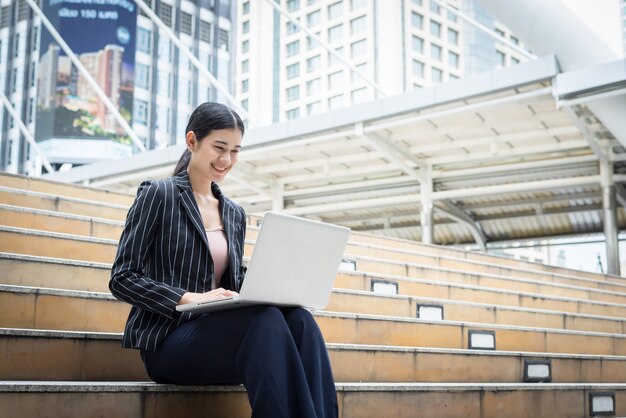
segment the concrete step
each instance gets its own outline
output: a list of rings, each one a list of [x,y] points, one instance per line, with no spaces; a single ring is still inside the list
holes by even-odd
[[[319,311],[314,314],[327,342],[353,344],[382,344],[389,345],[463,349],[488,347],[499,350],[611,355],[626,355],[626,335],[614,333],[579,331],[482,323],[465,321],[432,320],[336,312]],[[31,309],[23,310],[18,307],[7,307],[6,315],[10,324],[19,324],[23,327],[36,326],[45,326],[52,329],[89,331],[95,328],[104,332],[121,332],[129,306],[109,299],[108,295],[101,295],[104,300],[97,303],[87,298],[65,304],[59,303],[59,296],[41,294],[40,314]],[[26,294],[26,298],[35,299],[34,307],[39,308],[38,297]]]
[[[590,402],[596,406],[612,406],[617,416],[626,414],[626,384],[494,384],[370,383],[337,383],[339,418],[428,417],[446,418],[450,417],[489,418],[509,416],[513,410],[516,417],[582,418],[591,415]],[[179,416],[238,418],[251,416],[246,394],[242,386],[187,386],[161,385],[145,382],[62,382],[2,381],[0,385],[0,403],[7,405],[0,417],[24,417],[61,416],[69,418],[89,416],[114,417],[153,418]]]
[[[108,190],[68,183],[65,183],[38,178],[12,174],[8,173],[0,173],[0,186],[22,190],[52,194],[59,196],[109,203],[114,203],[122,205],[130,206],[134,199],[135,195]]]
[[[96,202],[92,200],[66,197],[61,198],[53,194],[23,190],[16,189],[0,186],[0,204],[24,207],[71,214],[97,217],[119,221],[123,221],[126,217],[130,205],[105,202]]]
[[[626,278],[622,277],[571,269],[515,259],[503,256],[474,251],[467,251],[448,246],[430,245],[419,242],[373,234],[362,233],[353,231],[350,237],[352,241],[375,247],[382,247],[398,249],[434,257],[450,258],[460,260],[465,260],[472,263],[480,263],[514,269],[536,271],[547,275],[556,274],[571,277],[578,277],[601,281],[609,281],[614,280],[619,283],[626,283]],[[261,216],[249,215],[248,225],[257,225],[261,220]]]
[[[573,355],[549,353],[505,352],[482,350],[448,349],[371,345],[331,344],[327,345],[335,377],[337,381],[394,382],[460,382],[473,383],[508,382],[524,382],[525,365],[548,364],[549,370],[548,382],[567,383],[622,383],[626,374],[626,356]],[[127,381],[149,380],[137,350],[122,349],[120,333],[77,332],[0,328],[0,375],[7,380]]]
[[[561,274],[540,272],[529,269],[516,269],[478,261],[469,261],[465,259],[447,256],[438,256],[395,248],[369,244],[364,244],[350,239],[345,252],[356,257],[366,257],[359,260],[379,259],[430,267],[422,274],[432,276],[434,271],[444,271],[463,275],[469,272],[487,277],[491,276],[545,282],[592,288],[596,289],[621,292],[626,292],[626,283],[610,282],[595,279],[579,278]],[[88,237],[111,239],[116,240],[120,237],[124,222],[104,219],[8,205],[0,205],[0,223],[5,226]],[[250,225],[247,232],[249,245],[246,252],[250,255],[258,233],[258,228]],[[362,264],[366,261],[361,261],[357,264]]]
[[[626,334],[626,319],[590,315],[570,314],[561,312],[452,301],[441,299],[379,295],[369,292],[335,289],[326,310],[330,311],[412,318],[429,318],[424,309],[441,309],[441,318],[450,321],[463,321],[470,317],[473,322],[487,324],[514,325],[520,326]],[[128,315],[129,306],[119,301],[108,293],[73,291],[54,289],[4,285],[0,285],[0,327],[19,328],[106,331],[121,329]]]
[[[389,275],[372,275],[346,271],[338,273],[335,285],[337,289],[359,290],[369,292],[374,282],[386,282],[397,286],[400,295],[455,301],[463,301],[502,306],[583,314],[617,318],[621,321],[626,315],[626,306],[621,304],[583,300],[544,295],[535,293],[521,292],[493,289],[486,289],[469,285],[460,285],[433,280],[414,279]],[[97,263],[6,253],[0,253],[0,270],[2,274],[0,282],[9,285],[67,289],[86,291],[107,292],[111,265],[104,263]]]
[[[60,212],[29,208],[24,207],[0,204],[0,224],[4,226],[36,230],[40,231],[61,233],[87,237],[112,239],[116,240],[120,237],[123,226],[123,222],[100,218],[68,214]]]
[[[618,303],[626,303],[626,293],[557,283],[545,283],[541,281],[483,274],[473,274],[460,270],[433,268],[413,263],[395,262],[383,259],[350,255],[346,254],[346,259],[351,259],[355,261],[357,271],[370,273],[389,274],[440,280],[477,286],[487,288],[533,292],[542,294]],[[108,263],[113,261],[117,248],[118,240],[88,237],[4,226],[0,226],[0,252],[7,252],[58,258],[70,258],[85,261]],[[246,241],[245,255],[249,256],[252,252],[254,241]]]

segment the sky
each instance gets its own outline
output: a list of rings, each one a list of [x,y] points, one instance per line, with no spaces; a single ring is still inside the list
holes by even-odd
[[[621,34],[620,6],[621,0],[560,0],[566,4],[601,37],[610,48],[619,56],[623,57],[623,42]]]

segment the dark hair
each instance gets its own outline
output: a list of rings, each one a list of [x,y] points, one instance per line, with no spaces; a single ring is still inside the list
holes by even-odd
[[[222,104],[213,102],[206,102],[199,105],[192,113],[185,131],[185,136],[189,131],[193,131],[198,141],[200,141],[214,130],[239,128],[243,136],[245,130],[243,121],[235,111],[228,107]],[[187,148],[181,156],[174,170],[174,177],[187,168],[191,157],[191,153]]]

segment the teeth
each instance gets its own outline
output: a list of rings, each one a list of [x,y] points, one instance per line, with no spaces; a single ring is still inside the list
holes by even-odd
[[[220,168],[222,169],[215,167],[217,166],[212,165],[212,167],[218,171],[222,172],[226,170],[226,168]]]

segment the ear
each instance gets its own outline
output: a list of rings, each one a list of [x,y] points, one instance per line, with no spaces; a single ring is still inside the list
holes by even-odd
[[[194,132],[193,131],[189,131],[186,135],[186,142],[187,148],[190,152],[195,150],[197,144],[197,140]]]

